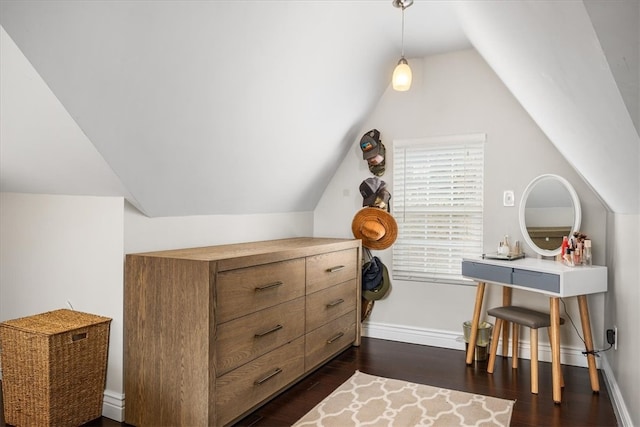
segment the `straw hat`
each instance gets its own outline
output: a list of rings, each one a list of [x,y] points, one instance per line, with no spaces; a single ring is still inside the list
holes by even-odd
[[[374,207],[365,207],[356,213],[352,222],[352,231],[355,238],[362,240],[362,246],[376,250],[381,250],[390,247],[395,241],[397,237],[398,229],[397,223],[391,214],[382,209]]]

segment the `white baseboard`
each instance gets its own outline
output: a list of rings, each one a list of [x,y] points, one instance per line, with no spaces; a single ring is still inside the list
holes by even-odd
[[[458,333],[454,332],[380,323],[366,321],[363,325],[362,335],[369,337],[431,346],[461,350],[465,350],[465,344],[462,332]],[[561,349],[561,363],[563,364],[581,367],[587,367],[587,359],[582,353],[583,349],[573,347],[563,346]],[[551,350],[549,345],[545,343],[540,343],[538,349],[539,357],[539,361],[547,362],[551,362]],[[521,341],[519,347],[519,356],[524,359],[530,359],[530,346],[529,342]],[[596,363],[598,367],[601,358],[597,358]]]
[[[104,394],[102,416],[112,419],[119,422],[124,422],[124,394],[115,392],[109,390],[105,390]]]
[[[602,359],[602,370],[604,374],[605,381],[614,409],[617,419],[619,425],[623,427],[633,427],[631,417],[623,398],[612,370],[605,355]]]

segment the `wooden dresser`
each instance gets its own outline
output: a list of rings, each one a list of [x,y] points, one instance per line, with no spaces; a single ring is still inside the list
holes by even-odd
[[[360,281],[361,249],[360,240],[318,238],[296,238],[279,240],[126,255],[124,305],[124,367],[126,404],[125,422],[137,426],[185,426],[226,425],[246,414],[349,346],[360,344]]]

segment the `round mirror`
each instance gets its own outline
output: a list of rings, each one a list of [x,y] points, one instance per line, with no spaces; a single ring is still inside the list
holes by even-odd
[[[526,188],[523,193],[519,209],[519,216],[520,226],[524,239],[535,252],[543,256],[554,256],[560,253],[563,236],[570,236],[579,229],[581,221],[581,210],[578,196],[571,184],[565,179],[557,175],[547,174],[534,178]]]

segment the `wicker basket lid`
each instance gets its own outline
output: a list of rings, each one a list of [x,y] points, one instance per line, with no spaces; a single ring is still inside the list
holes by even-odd
[[[65,309],[61,309],[30,316],[6,321],[0,324],[0,326],[14,328],[20,330],[48,335],[51,335],[106,322],[111,322],[110,318],[72,310]]]

